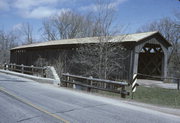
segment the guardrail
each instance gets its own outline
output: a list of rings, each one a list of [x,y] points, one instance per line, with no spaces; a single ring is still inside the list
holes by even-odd
[[[46,67],[38,67],[31,65],[32,66],[28,66],[21,64],[23,65],[9,64],[4,64],[4,70],[8,70],[12,71],[19,72],[27,74],[36,75],[43,77],[46,77],[45,71],[46,69]]]
[[[86,77],[74,75],[70,75],[69,73],[63,73],[62,76],[61,80],[62,84],[60,85],[68,87],[71,86],[74,88],[83,87],[84,87],[88,90],[86,91],[91,91],[91,89],[101,90],[111,92],[117,93],[121,94],[121,97],[125,98],[127,94],[128,96],[129,94],[130,93],[125,90],[125,87],[129,85],[127,82],[114,81],[108,80],[99,79],[91,77]],[[16,72],[20,72],[22,73],[34,75],[35,74],[43,76],[41,77],[46,77],[46,72],[45,74],[46,67],[36,67],[32,65],[31,66],[27,66],[22,64],[23,65],[9,64],[4,64],[3,68],[6,70],[14,71]]]
[[[0,64],[0,69],[4,69],[4,64]]]
[[[78,88],[85,87],[87,91],[91,91],[93,89],[105,91],[117,93],[121,94],[121,97],[125,98],[127,94],[128,96],[129,94],[130,93],[126,91],[125,87],[129,85],[127,82],[123,82],[115,81],[100,79],[93,78],[92,76],[88,77],[79,76],[75,75],[72,75],[68,73],[64,73],[63,72],[61,81],[63,85],[63,86],[67,87],[71,86],[69,87]]]
[[[167,80],[173,80],[175,84],[176,82],[177,85],[177,90],[180,90],[180,78],[174,77],[166,77],[156,76],[152,76],[140,73],[138,73],[136,74],[140,77],[145,77],[151,79],[156,79],[169,81]]]

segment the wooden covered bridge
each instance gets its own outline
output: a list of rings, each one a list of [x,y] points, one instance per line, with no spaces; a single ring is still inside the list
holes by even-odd
[[[135,73],[139,73],[149,75],[159,76],[166,77],[167,75],[167,65],[168,53],[168,49],[171,45],[171,43],[164,38],[158,31],[153,31],[155,32],[149,32],[132,34],[116,36],[113,36],[111,40],[108,41],[108,43],[114,42],[115,43],[119,43],[125,47],[129,52],[129,56],[125,66],[126,74],[126,78],[121,78],[124,79],[128,79],[128,80],[132,79],[132,75]],[[25,45],[13,48],[11,50],[10,62],[18,64],[31,65],[35,64],[35,62],[39,57],[44,58],[48,61],[58,58],[59,54],[63,51],[67,51],[70,55],[74,52],[75,52],[78,47],[83,44],[99,43],[98,38],[96,37],[87,37],[89,38],[70,39],[51,41],[39,43],[29,44],[31,45]]]

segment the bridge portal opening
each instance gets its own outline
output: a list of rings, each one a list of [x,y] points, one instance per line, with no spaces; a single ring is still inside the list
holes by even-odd
[[[162,49],[160,45],[158,44],[153,44],[147,43],[147,45],[146,43],[142,49],[139,54],[138,67],[138,73],[151,76],[162,76],[163,72],[163,64],[164,64],[163,62],[164,54]],[[139,78],[146,78],[151,79],[151,77],[145,76],[140,75]]]

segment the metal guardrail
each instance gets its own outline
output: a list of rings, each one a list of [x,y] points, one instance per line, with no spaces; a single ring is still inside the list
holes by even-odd
[[[28,66],[21,64],[23,65],[9,64],[4,64],[4,70],[8,70],[12,71],[19,72],[27,74],[36,75],[34,74],[39,75],[43,77],[46,77],[45,71],[46,69],[46,67],[38,67],[31,65],[32,66]]]
[[[86,91],[91,91],[93,89],[105,91],[117,93],[121,94],[121,97],[125,98],[127,94],[128,96],[129,94],[130,93],[126,91],[125,87],[129,85],[127,82],[121,82],[108,80],[93,78],[92,76],[88,77],[79,76],[75,75],[72,75],[68,73],[63,73],[62,76],[61,82],[64,84],[62,85],[67,87],[69,86],[75,88],[79,88],[76,86],[84,87],[88,90]]]

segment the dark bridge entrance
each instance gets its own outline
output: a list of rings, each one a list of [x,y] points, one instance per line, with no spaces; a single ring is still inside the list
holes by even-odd
[[[162,49],[160,45],[158,44],[151,44],[147,43],[147,45],[146,43],[139,54],[139,60],[138,69],[138,73],[144,74],[152,76],[161,76],[163,72],[163,64],[164,64],[163,62],[164,54]],[[148,77],[144,77],[140,76],[140,78],[146,78]]]

